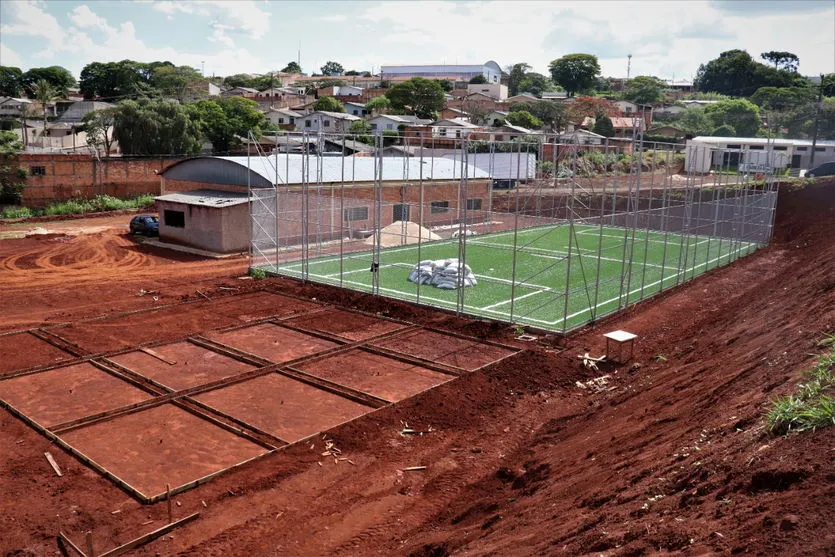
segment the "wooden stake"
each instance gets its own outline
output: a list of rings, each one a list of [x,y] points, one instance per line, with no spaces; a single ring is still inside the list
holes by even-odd
[[[200,513],[195,513],[173,523],[164,526],[158,529],[137,538],[123,545],[106,552],[97,557],[116,557],[133,550],[153,540],[166,534],[180,526],[185,524],[199,517]]]
[[[72,550],[82,557],[86,557],[83,551],[72,542],[63,532],[59,532],[58,539],[63,542],[64,550],[68,548]],[[61,548],[62,543],[59,543],[59,551]]]
[[[63,474],[52,456],[49,452],[45,452],[44,455],[58,477],[62,477]]]
[[[87,552],[88,557],[95,557],[95,553],[93,543],[92,531],[88,531],[86,534],[86,538]]]
[[[170,490],[170,484],[166,484],[166,495],[167,501],[168,521],[170,525],[173,521],[172,506]]]
[[[426,470],[427,466],[411,466],[413,467],[408,467],[401,470],[403,471],[419,471]]]
[[[176,365],[176,361],[169,360],[162,355],[155,351],[149,348],[140,348],[140,351],[164,362],[170,365]]]

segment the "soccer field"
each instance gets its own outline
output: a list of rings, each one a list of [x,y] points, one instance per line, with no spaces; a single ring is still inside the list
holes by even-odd
[[[507,231],[468,237],[465,244],[466,261],[477,277],[478,285],[457,290],[442,290],[430,285],[418,285],[407,280],[409,272],[420,260],[459,258],[459,239],[442,240],[379,250],[378,290],[381,295],[505,321],[558,331],[566,331],[652,295],[754,251],[760,244],[730,239],[595,225],[564,224]],[[262,267],[267,271],[366,292],[374,292],[372,274],[373,250],[309,259],[305,262],[293,261]]]

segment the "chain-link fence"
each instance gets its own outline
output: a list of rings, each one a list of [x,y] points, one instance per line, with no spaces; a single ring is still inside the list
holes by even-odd
[[[739,157],[746,155],[701,147],[677,153],[675,146],[610,141],[599,144],[553,144],[538,136],[522,136],[509,140],[481,139],[465,130],[441,136],[437,130],[418,137],[301,135],[269,155],[252,157],[252,169],[270,177],[273,188],[252,188],[252,266],[272,273],[410,301],[461,313],[565,332],[752,252],[770,240],[776,199],[775,173],[781,168],[760,158],[756,171],[739,173]]]

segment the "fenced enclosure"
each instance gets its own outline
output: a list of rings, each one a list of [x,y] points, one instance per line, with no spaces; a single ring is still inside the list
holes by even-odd
[[[702,147],[690,149],[685,156],[666,146],[624,141],[616,145],[551,144],[540,140],[482,141],[469,138],[400,137],[395,148],[385,146],[390,137],[374,138],[374,152],[348,156],[344,152],[327,153],[321,136],[303,137],[297,152],[250,156],[250,169],[265,177],[274,187],[251,187],[252,266],[274,274],[361,291],[477,316],[561,332],[568,331],[747,255],[767,243],[771,237],[776,195],[775,174],[781,170],[762,163],[758,173],[740,174],[730,167],[740,156]],[[328,136],[331,144],[348,145],[357,138]]]

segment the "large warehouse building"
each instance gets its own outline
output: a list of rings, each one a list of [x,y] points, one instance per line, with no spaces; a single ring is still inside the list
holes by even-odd
[[[501,83],[502,69],[496,62],[491,60],[483,64],[471,65],[390,65],[381,67],[381,79],[400,77],[420,77],[440,79],[455,79],[468,80],[479,75],[484,76],[488,83]]]
[[[220,253],[248,251],[251,238],[250,210],[253,202],[277,216],[274,233],[282,238],[285,245],[302,236],[307,223],[318,223],[315,234],[321,238],[356,237],[359,233],[387,226],[396,221],[413,221],[425,226],[455,222],[464,197],[469,209],[488,207],[490,200],[491,181],[488,173],[474,166],[443,158],[428,159],[422,162],[404,163],[403,159],[362,157],[310,157],[303,155],[285,154],[271,157],[197,157],[174,164],[162,173],[161,194],[157,199],[160,216],[160,240]],[[374,213],[375,200],[382,201],[380,214]],[[329,223],[325,230],[320,226],[322,222]],[[466,188],[462,195],[462,182]]]
[[[726,167],[736,167],[741,164],[748,163],[754,164],[766,159],[774,161],[773,166],[780,168],[807,169],[811,168],[811,157],[814,149],[814,166],[835,160],[835,141],[817,141],[814,146],[811,140],[799,139],[720,137],[700,136],[688,141],[685,153],[686,159],[686,169],[696,171],[707,172],[711,169]],[[765,154],[769,149],[775,155],[767,158]]]

